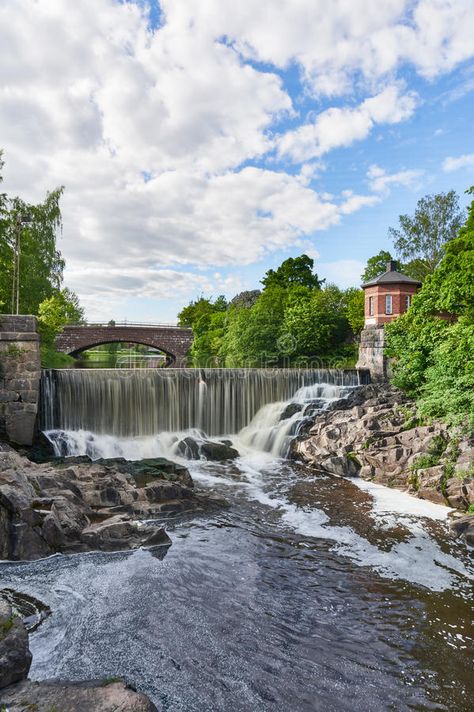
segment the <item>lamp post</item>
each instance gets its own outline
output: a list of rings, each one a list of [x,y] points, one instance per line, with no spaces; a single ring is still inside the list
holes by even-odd
[[[12,313],[18,315],[19,313],[20,278],[20,266],[21,244],[21,233],[23,226],[33,222],[29,216],[18,216],[15,223],[15,233],[14,254],[13,271],[12,294]]]

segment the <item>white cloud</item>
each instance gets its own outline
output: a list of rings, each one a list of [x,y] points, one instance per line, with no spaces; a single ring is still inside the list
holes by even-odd
[[[472,54],[471,1],[341,0],[280,0],[277,10],[274,0],[162,0],[162,25],[151,33],[144,10],[136,3],[111,0],[26,0],[0,4],[0,137],[6,155],[5,190],[39,201],[47,190],[63,183],[67,187],[63,200],[64,236],[59,243],[68,263],[67,279],[90,305],[100,305],[100,298],[164,298],[170,292],[188,295],[216,279],[208,273],[213,267],[246,265],[263,258],[268,252],[290,248],[335,224],[354,211],[379,202],[380,196],[318,192],[312,186],[325,167],[317,158],[367,137],[374,127],[404,121],[414,113],[418,98],[401,83],[397,71],[404,62],[412,62],[415,70],[430,78],[449,70]],[[310,95],[349,93],[347,103],[322,110],[311,123],[298,115],[278,70],[295,62]],[[280,136],[275,133],[281,119],[290,117],[296,129]],[[300,173],[274,158],[275,154],[303,163]],[[191,275],[190,267],[207,273]]]
[[[469,154],[464,154],[460,156],[456,157],[448,157],[444,160],[443,165],[443,170],[446,172],[450,172],[469,167],[474,167],[474,153]]]
[[[370,166],[367,175],[369,181],[369,185],[372,191],[383,194],[387,194],[392,186],[401,185],[407,187],[412,187],[417,185],[425,172],[418,169],[413,169],[401,171],[392,174],[388,174],[385,169],[374,164]]]
[[[167,0],[163,4],[171,21],[185,27],[191,14],[199,28],[217,36],[227,36],[244,56],[285,68],[292,62],[298,62],[309,89],[317,94],[340,95],[351,90],[355,83],[370,85],[395,73],[403,63],[410,63],[419,74],[429,79],[450,71],[457,65],[473,56],[474,16],[472,0],[350,0],[297,0],[285,0],[275,5],[274,0],[242,0],[232,3],[221,0],[183,0],[179,3]]]
[[[407,119],[413,114],[417,101],[416,96],[412,91],[402,95],[400,85],[390,85],[378,94],[367,99],[355,107],[331,108],[319,113],[313,123],[304,125],[281,136],[278,142],[278,151],[281,156],[288,156],[297,163],[321,156],[338,147],[346,147],[358,140],[365,139],[376,124],[393,124]]]

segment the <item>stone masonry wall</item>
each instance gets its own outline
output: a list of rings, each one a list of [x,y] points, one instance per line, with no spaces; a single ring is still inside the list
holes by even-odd
[[[39,397],[39,387],[41,371],[40,360],[40,345],[35,316],[0,315],[0,437],[22,445],[31,445],[34,437]]]
[[[360,335],[359,358],[355,368],[360,369],[369,369],[372,381],[378,382],[388,380],[389,376],[389,367],[388,360],[384,354],[384,331],[383,327],[371,327],[363,329]]]

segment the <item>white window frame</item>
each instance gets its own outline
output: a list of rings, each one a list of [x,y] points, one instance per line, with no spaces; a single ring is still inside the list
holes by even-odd
[[[408,310],[411,306],[412,299],[412,295],[407,294],[404,299],[405,301],[405,310],[408,311]]]
[[[386,296],[385,294],[385,315],[393,315],[393,297],[391,294],[387,294]]]
[[[368,312],[369,316],[374,316],[375,309],[374,308],[374,297],[373,295],[368,297],[369,302],[368,305]]]

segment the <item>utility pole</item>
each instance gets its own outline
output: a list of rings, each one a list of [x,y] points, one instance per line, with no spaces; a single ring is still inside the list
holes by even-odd
[[[13,270],[12,293],[12,314],[19,315],[20,283],[20,266],[21,244],[21,233],[23,226],[29,224],[33,220],[28,216],[18,216],[15,222],[15,232],[14,253]]]

